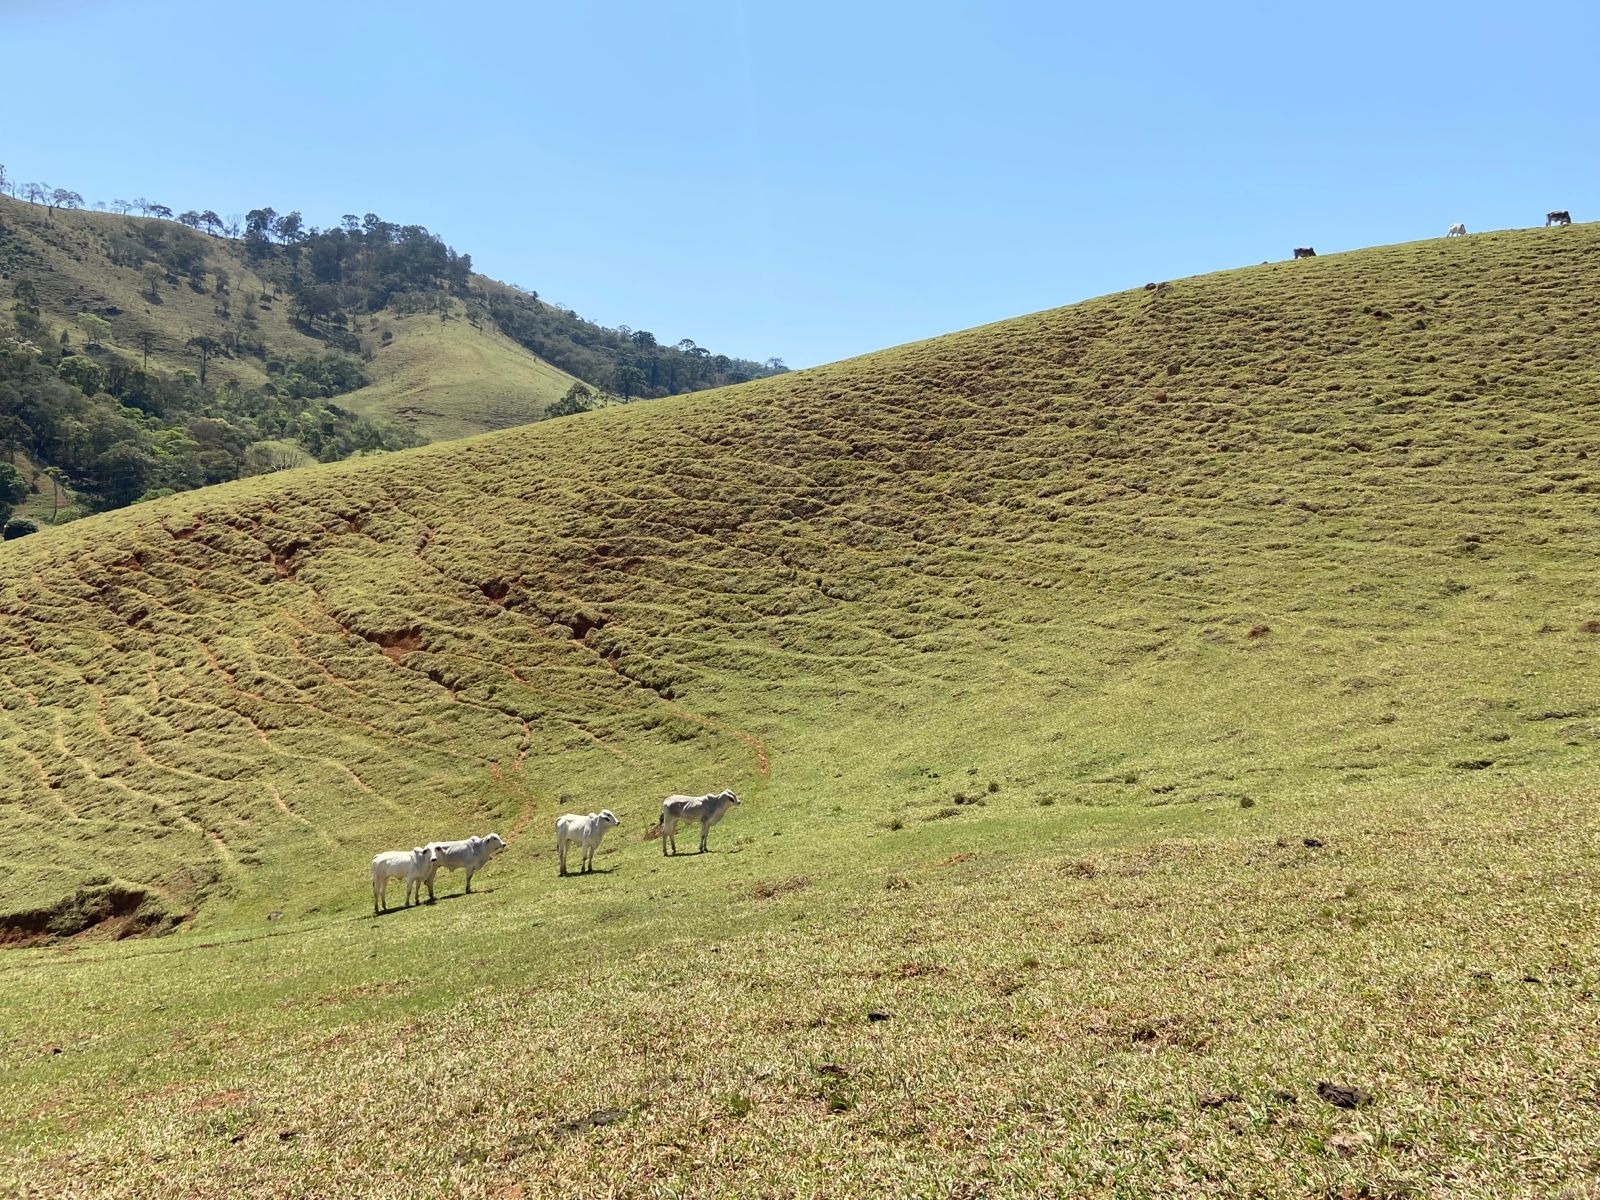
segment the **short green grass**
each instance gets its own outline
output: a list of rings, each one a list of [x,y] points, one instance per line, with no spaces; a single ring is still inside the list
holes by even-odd
[[[918,1195],[1589,1196],[1600,1160],[1595,1121],[1597,621],[1600,234],[1581,226],[1400,246],[1181,281],[751,385],[181,496],[33,536],[0,549],[0,785],[10,930],[116,885],[143,901],[74,939],[11,949],[0,960],[12,1078],[0,1099],[8,1177],[43,1194]],[[474,894],[372,920],[364,867],[373,850],[493,828],[512,841]],[[664,861],[646,834],[661,794],[730,785],[746,802],[712,833],[712,854]],[[558,881],[549,827],[560,810],[619,812],[594,876]],[[1318,1082],[1362,1087],[1372,1103],[1345,1111],[1318,1097]],[[170,936],[112,941],[142,922],[176,923]]]
[[[527,423],[561,398],[577,380],[531,353],[488,325],[472,325],[458,305],[442,322],[437,314],[387,315],[377,318],[377,336],[371,368],[378,381],[339,400],[344,407],[367,416],[404,422],[429,442]]]

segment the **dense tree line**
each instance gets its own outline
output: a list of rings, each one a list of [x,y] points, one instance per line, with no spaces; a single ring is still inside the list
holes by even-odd
[[[324,230],[306,229],[298,212],[282,214],[268,207],[246,214],[243,238],[254,267],[289,294],[291,310],[304,329],[335,340],[359,316],[392,307],[399,311],[449,310],[449,300],[462,301],[475,321],[487,317],[506,335],[549,362],[592,385],[627,399],[662,396],[740,382],[787,370],[778,358],[763,363],[717,355],[687,339],[672,345],[659,344],[650,332],[603,327],[539,299],[537,294],[472,277],[470,255],[458,254],[423,226],[391,224],[374,214],[343,216],[340,227]]]
[[[625,399],[662,396],[745,382],[788,370],[776,357],[763,363],[716,354],[686,338],[673,345],[659,343],[651,332],[627,327],[609,328],[584,320],[571,311],[541,301],[535,293],[483,280],[473,296],[502,332],[559,368]]]
[[[292,313],[308,332],[343,331],[357,315],[375,313],[389,307],[422,307],[397,303],[403,297],[467,297],[471,278],[471,256],[458,254],[421,225],[398,226],[370,213],[362,218],[346,214],[339,227],[322,230],[306,228],[298,211],[280,215],[271,207],[249,211],[244,224],[244,249],[255,270],[288,294]]]

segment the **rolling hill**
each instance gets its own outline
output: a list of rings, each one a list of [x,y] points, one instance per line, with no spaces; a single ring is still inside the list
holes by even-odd
[[[293,318],[289,305],[241,240],[196,234],[171,222],[78,210],[53,211],[0,196],[0,222],[12,233],[4,266],[8,277],[32,279],[39,292],[42,313],[65,322],[81,312],[97,313],[109,321],[114,345],[143,354],[165,369],[196,368],[196,355],[186,344],[196,334],[217,334],[248,311],[250,335],[265,346],[265,355],[218,355],[209,366],[216,376],[247,387],[268,383],[267,358],[287,360],[325,352],[329,345]],[[340,396],[338,401],[374,417],[402,421],[430,440],[524,423],[539,418],[576,380],[479,321],[468,321],[462,304],[453,305],[448,319],[387,311],[369,315],[353,333],[374,380],[369,387]],[[171,273],[160,280],[152,296],[142,268],[117,254],[129,227],[156,228],[202,247],[201,287]],[[415,405],[417,378],[435,378],[442,392],[428,407]]]
[[[1597,881],[1600,413],[1600,226],[1422,242],[1174,281],[774,379],[171,497],[8,543],[0,554],[0,839],[11,865],[1,921],[15,1082],[0,1101],[10,1171],[33,1186],[123,1194],[455,1190],[474,1195],[613,1194],[1553,1195],[1593,1180]],[[374,850],[493,828],[512,842],[474,895],[372,921],[363,871]],[[701,857],[665,861],[646,835],[661,794],[727,786],[744,798]],[[591,877],[556,880],[548,830],[556,812],[603,807],[623,817]]]

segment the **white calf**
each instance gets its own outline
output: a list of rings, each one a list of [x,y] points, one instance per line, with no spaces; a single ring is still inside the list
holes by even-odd
[[[1446,237],[1466,236],[1467,232],[1465,225],[1462,223],[1457,223],[1450,226]]]
[[[405,881],[405,906],[409,907],[419,899],[422,882],[430,877],[438,858],[431,847],[416,847],[411,850],[382,852],[374,857],[371,867],[375,916],[387,909],[387,885],[392,878]]]
[[[438,868],[465,870],[465,891],[470,894],[472,877],[496,854],[505,848],[505,843],[496,832],[483,836],[475,836],[461,840],[430,843],[428,849],[436,853],[435,863],[431,865],[425,876],[430,902],[434,900],[434,878]]]
[[[575,844],[581,848],[580,873],[592,872],[595,854],[606,832],[621,822],[609,809],[587,815],[567,814],[558,817],[556,824],[560,876],[568,875],[567,863],[568,847]]]
[[[730,807],[739,805],[740,801],[733,791],[726,789],[719,793],[696,797],[672,795],[665,798],[662,805],[661,836],[664,856],[669,853],[676,854],[674,831],[677,823],[698,821],[700,828],[699,853],[706,853],[708,830],[723,818]]]

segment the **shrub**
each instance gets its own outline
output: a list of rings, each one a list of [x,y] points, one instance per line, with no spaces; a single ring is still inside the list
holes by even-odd
[[[38,526],[34,521],[24,518],[12,518],[5,523],[2,536],[4,540],[10,540],[28,535],[37,532]]]

